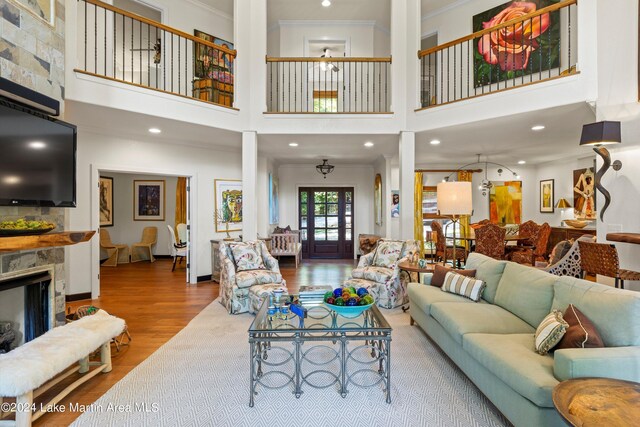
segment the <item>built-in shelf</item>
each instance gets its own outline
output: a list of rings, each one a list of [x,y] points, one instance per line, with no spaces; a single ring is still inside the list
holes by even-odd
[[[52,232],[40,235],[30,236],[22,236],[0,237],[0,252],[9,252],[51,247],[67,246],[89,241],[96,232],[94,231],[69,231],[67,232]]]

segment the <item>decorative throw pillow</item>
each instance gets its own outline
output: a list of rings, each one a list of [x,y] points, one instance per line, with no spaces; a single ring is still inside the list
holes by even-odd
[[[442,287],[444,283],[446,274],[451,272],[465,276],[474,278],[476,274],[476,270],[459,270],[436,264],[434,270],[431,280],[431,286]]]
[[[568,252],[571,248],[573,244],[573,240],[563,240],[554,246],[549,257],[549,265],[553,265],[559,262]]]
[[[483,291],[486,286],[485,282],[479,279],[473,277],[469,277],[449,271],[445,276],[444,282],[441,289],[443,291],[463,296],[477,302],[480,300]]]
[[[564,321],[562,314],[559,310],[554,310],[542,320],[535,333],[535,348],[536,352],[542,355],[546,354],[556,346],[560,342],[569,326],[566,321]]]
[[[569,326],[565,334],[556,348],[560,349],[569,348],[600,348],[604,347],[603,341],[597,330],[591,321],[571,303],[565,312],[563,317]]]
[[[244,242],[231,244],[230,245],[231,250],[236,267],[236,271],[245,271],[250,270],[265,269],[265,267],[259,245],[259,242]]]
[[[402,249],[404,242],[400,241],[379,241],[374,257],[373,264],[374,266],[390,268],[395,268],[396,263],[400,257]]]

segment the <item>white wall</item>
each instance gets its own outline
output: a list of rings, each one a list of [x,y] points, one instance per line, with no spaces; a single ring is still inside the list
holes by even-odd
[[[588,155],[578,159],[565,159],[547,163],[540,165],[536,168],[538,185],[535,195],[534,205],[531,214],[531,219],[539,223],[547,222],[552,226],[560,226],[562,220],[575,218],[573,208],[566,210],[564,218],[562,215],[562,210],[555,208],[554,213],[540,213],[538,208],[539,204],[539,180],[554,179],[554,207],[560,198],[564,198],[573,205],[573,171],[579,169],[593,167],[594,156]]]
[[[163,10],[163,23],[180,30],[192,34],[195,28],[196,29],[221,38],[227,41],[233,42],[234,38],[233,27],[233,17],[204,4],[204,2],[196,1],[155,0],[143,0],[148,4],[153,5]]]
[[[93,167],[103,170],[103,175],[107,175],[109,171],[134,172],[148,172],[156,174],[193,177],[192,190],[195,194],[191,220],[195,231],[193,241],[197,254],[196,264],[198,277],[211,274],[210,257],[210,239],[224,237],[224,233],[216,233],[213,217],[214,205],[214,179],[241,179],[241,158],[239,150],[226,150],[219,148],[206,149],[176,144],[169,144],[156,141],[110,136],[80,128],[78,135],[77,208],[68,210],[69,230],[87,230],[92,228],[91,205],[96,202],[91,199],[91,172]],[[92,251],[98,250],[96,238],[92,245],[77,245],[70,249],[69,263],[68,294],[74,294],[91,291]]]
[[[337,164],[334,171],[324,179],[315,169],[315,164],[299,164],[279,165],[278,174],[280,185],[280,223],[282,227],[289,225],[294,229],[298,229],[298,187],[354,187],[355,201],[354,205],[355,213],[354,242],[356,242],[358,234],[374,234],[373,198],[374,178],[374,168],[370,165],[351,165]],[[354,244],[356,251],[358,245]]]
[[[345,56],[360,57],[371,57],[374,53],[374,22],[365,21],[342,24],[332,20],[326,23],[319,21],[281,21],[279,29],[280,43],[280,57],[302,57],[307,56],[307,41],[312,40],[325,40],[346,41],[348,49]],[[268,38],[277,37],[278,32],[273,31],[268,34]]]
[[[278,179],[278,173],[277,168],[272,159],[267,158],[263,155],[259,155],[258,162],[258,210],[258,235],[261,237],[267,237],[279,223],[270,223],[269,198],[270,191],[269,182],[269,174],[273,175],[274,179]]]
[[[167,230],[167,224],[175,228],[175,208],[177,177],[154,175],[124,174],[114,173],[103,173],[102,175],[114,178],[114,226],[106,228],[114,243],[131,245],[140,241],[144,227],[157,227],[158,231],[157,243],[153,248],[154,255],[170,255],[170,237]],[[134,213],[134,180],[165,180],[165,221],[134,221],[133,217]]]
[[[640,104],[638,104],[638,2],[634,0],[619,0],[613,8],[606,2],[598,2],[597,18],[598,32],[598,85],[600,94],[597,106],[597,120],[613,120],[622,121],[622,144],[618,147],[609,147],[613,160],[621,160],[623,164],[622,170],[616,172],[610,169],[602,179],[602,184],[611,194],[611,204],[604,216],[604,222],[598,221],[598,242],[606,242],[606,233],[618,231],[640,233],[640,218],[637,213],[640,208],[640,170],[637,166],[640,161]],[[640,271],[640,246],[622,243],[615,243],[620,257],[620,263],[622,268]],[[605,202],[603,196],[597,192],[597,207],[599,211]],[[635,282],[624,285],[628,288],[640,291],[640,283]],[[598,156],[598,169],[602,164]],[[609,282],[600,277],[600,281]]]

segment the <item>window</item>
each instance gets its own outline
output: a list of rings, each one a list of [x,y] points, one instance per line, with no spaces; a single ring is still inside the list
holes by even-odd
[[[338,112],[338,91],[314,91],[314,95],[313,100],[314,101],[313,110],[316,113],[323,113]]]

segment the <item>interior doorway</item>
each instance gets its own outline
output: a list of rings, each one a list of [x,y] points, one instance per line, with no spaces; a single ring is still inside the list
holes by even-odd
[[[140,266],[151,265],[152,261],[160,258],[161,264],[168,263],[167,273],[177,277],[183,277],[186,283],[197,283],[195,246],[192,242],[196,232],[191,217],[191,212],[195,212],[193,195],[191,191],[195,178],[186,174],[175,173],[169,174],[158,171],[128,170],[113,168],[94,167],[92,175],[95,180],[95,191],[92,204],[92,228],[100,230],[98,239],[94,239],[92,250],[92,298],[97,298],[100,294],[100,273],[103,268],[126,267],[125,264]],[[105,245],[109,242],[112,247],[118,247],[120,254],[113,255],[113,249],[106,250]],[[177,260],[175,269],[172,269],[173,259]],[[105,211],[105,203],[109,207]]]
[[[354,187],[322,188],[303,187],[299,189],[299,218],[303,247],[303,257],[314,259],[336,259],[353,258],[354,250],[354,240],[353,236],[354,222]]]

